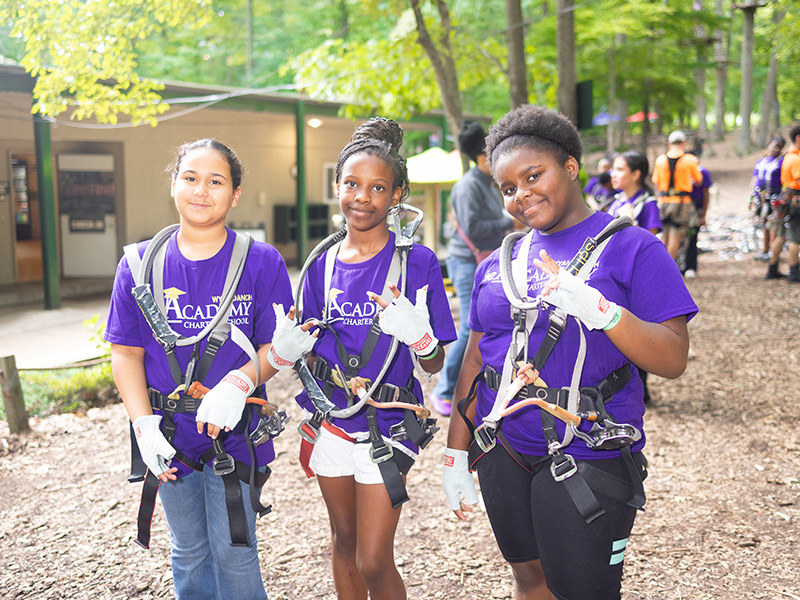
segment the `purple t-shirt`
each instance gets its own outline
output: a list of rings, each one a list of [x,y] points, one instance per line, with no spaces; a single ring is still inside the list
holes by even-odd
[[[628,210],[632,210],[634,223],[638,226],[648,230],[656,229],[659,233],[662,229],[662,223],[657,201],[654,197],[645,194],[645,190],[641,189],[632,198],[628,198],[621,192],[615,196],[614,201],[606,212],[613,217],[619,216],[621,212],[626,215]],[[633,209],[623,209],[627,206],[631,206]]]
[[[394,233],[390,232],[390,237],[386,245],[377,255],[362,263],[346,263],[336,259],[330,286],[328,322],[347,351],[359,355],[379,306],[366,295],[367,290],[382,295],[395,248]],[[456,333],[437,258],[428,247],[414,245],[408,259],[406,295],[413,303],[416,299],[416,290],[428,284],[427,304],[433,332],[443,345],[456,339]],[[324,254],[309,267],[303,289],[303,321],[312,318],[321,319],[323,314],[324,278],[325,259]],[[382,382],[406,387],[410,380],[413,368],[411,349],[400,343]],[[345,367],[338,357],[336,337],[331,331],[321,330],[313,352],[326,360],[331,368],[338,364],[344,373]],[[371,380],[377,376],[390,349],[391,337],[382,333],[369,361],[358,374]],[[333,418],[331,422],[348,433],[368,432],[365,409],[347,419]],[[377,409],[379,426],[383,435],[389,438],[389,426],[403,420],[403,411],[399,409]],[[331,400],[339,408],[347,407],[347,398],[343,389],[336,387]],[[298,404],[313,414],[314,406],[304,390],[297,397]],[[423,403],[421,384],[414,378],[413,391],[419,402]],[[406,447],[416,451],[414,444],[405,442]]]
[[[197,335],[216,313],[234,245],[235,233],[229,230],[225,245],[216,255],[206,260],[192,261],[182,255],[177,244],[177,232],[168,239],[163,281],[167,318],[174,331],[187,337]],[[271,341],[275,326],[273,302],[289,307],[293,304],[290,280],[283,259],[275,248],[262,242],[254,242],[250,248],[232,306],[229,321],[243,331],[256,348]],[[127,260],[124,256],[118,264],[104,338],[111,343],[145,348],[144,363],[148,386],[169,395],[177,386],[170,373],[166,352],[157,341],[132,295],[133,280]],[[211,446],[211,439],[204,433],[198,435],[194,413],[175,414],[176,433],[173,446],[195,461]],[[250,360],[247,354],[229,338],[221,347],[202,383],[211,389],[230,371],[239,368]],[[244,417],[230,433],[220,432],[226,451],[238,460],[250,465],[250,458],[244,433],[245,422]],[[255,449],[258,467],[275,459],[271,440]],[[176,353],[181,370],[186,370],[192,350],[191,346],[177,348]],[[190,474],[191,468],[174,459],[171,466],[178,467],[178,478]],[[257,405],[249,404],[252,413],[251,431],[258,425]],[[143,255],[148,242],[138,243],[139,255]],[[201,342],[200,356],[205,348],[207,339]]]
[[[693,184],[693,188],[691,194],[692,201],[698,210],[702,210],[704,202],[704,190],[711,187],[713,183],[710,173],[705,167],[699,165],[699,169],[702,175],[702,181],[698,184]]]
[[[781,179],[781,169],[784,157],[782,155],[777,157],[767,156],[762,157],[756,164],[753,173],[755,180],[755,189],[772,194],[776,194],[780,192],[782,188]]]
[[[629,227],[612,236],[587,281],[608,299],[626,308],[642,320],[659,323],[681,315],[692,318],[698,310],[683,282],[679,269],[662,242],[642,228]],[[512,334],[513,325],[510,315],[510,305],[502,289],[499,267],[499,253],[495,253],[478,266],[468,322],[471,330],[484,333],[478,345],[484,363],[501,373]],[[608,214],[596,212],[584,221],[566,230],[548,235],[535,231],[529,257],[529,297],[536,297],[550,278],[534,266],[533,261],[543,247],[562,268],[568,265],[587,237],[597,235],[612,218]],[[587,350],[580,386],[595,386],[611,373],[629,362],[609,339],[605,332],[585,330]],[[539,407],[526,407],[503,419],[503,431],[516,451],[543,457],[547,452]],[[569,386],[580,343],[578,322],[570,317],[563,333],[541,372],[541,377],[549,388]],[[643,389],[637,370],[632,368],[630,382],[605,406],[616,422],[632,424],[641,430],[644,412]],[[588,460],[618,456],[616,451],[593,451],[577,437],[566,449],[576,458]],[[548,328],[548,311],[540,310],[530,337],[530,357],[534,355]],[[496,395],[482,382],[478,385],[477,424],[490,412]],[[559,440],[563,438],[564,423],[556,419]],[[516,258],[522,242],[517,242],[511,255]],[[644,446],[644,438],[632,448],[636,452]]]

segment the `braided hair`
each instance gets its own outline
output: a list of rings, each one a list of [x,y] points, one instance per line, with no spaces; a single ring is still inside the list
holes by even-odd
[[[343,166],[348,159],[356,154],[363,153],[381,158],[392,168],[393,176],[393,189],[401,188],[400,202],[407,198],[410,192],[410,187],[406,163],[406,159],[398,153],[403,141],[403,131],[396,121],[381,117],[373,117],[358,127],[347,144],[339,155],[336,167],[336,184],[340,182]]]
[[[526,146],[537,150],[551,152],[563,166],[571,155],[581,165],[582,147],[579,133],[571,121],[565,116],[557,111],[538,105],[522,105],[508,113],[490,128],[486,141],[486,154],[494,175],[494,166],[499,156],[519,147]]]

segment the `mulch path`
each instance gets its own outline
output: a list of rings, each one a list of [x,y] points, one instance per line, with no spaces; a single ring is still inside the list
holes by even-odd
[[[713,223],[701,240],[710,251],[700,256],[699,277],[686,282],[702,312],[690,323],[691,355],[686,374],[674,381],[651,376],[652,402],[645,417],[650,475],[645,484],[648,500],[645,512],[639,514],[625,561],[624,599],[679,600],[800,599],[800,419],[798,410],[800,285],[764,280],[765,265],[731,247],[743,227]],[[171,597],[168,532],[159,508],[154,519],[151,550],[145,552],[133,543],[140,486],[126,483],[128,454],[127,421],[122,405],[114,404],[86,412],[31,419],[32,433],[10,437],[5,423],[0,423],[0,598],[18,599],[143,599]],[[466,524],[457,522],[447,508],[440,486],[440,462],[447,431],[441,431],[423,454],[409,477],[410,502],[404,506],[396,540],[396,560],[407,584],[409,598],[476,600],[511,598],[511,575],[496,548],[485,514],[479,507]],[[271,399],[289,408],[295,418],[287,432],[276,441],[278,457],[262,498],[275,508],[258,526],[262,573],[271,599],[335,598],[330,572],[330,543],[327,516],[316,482],[305,478],[297,462],[298,438],[294,430],[299,414],[291,398],[298,384],[283,373],[271,386]]]

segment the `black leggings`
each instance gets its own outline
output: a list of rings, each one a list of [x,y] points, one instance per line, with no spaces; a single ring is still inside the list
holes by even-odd
[[[596,498],[606,513],[589,524],[581,516],[564,486],[552,477],[549,460],[538,464],[534,473],[521,466],[499,443],[478,461],[477,468],[481,489],[491,526],[502,554],[509,563],[519,563],[540,559],[549,589],[559,600],[619,600],[624,552],[637,510],[596,492]],[[628,470],[622,458],[591,460],[593,466],[624,480],[629,481]],[[524,456],[533,463],[540,459]]]

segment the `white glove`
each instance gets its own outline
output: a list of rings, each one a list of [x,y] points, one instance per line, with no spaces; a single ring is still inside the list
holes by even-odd
[[[170,462],[177,452],[166,439],[160,429],[160,423],[163,418],[159,415],[143,415],[134,420],[133,427],[142,460],[153,474],[157,476],[167,471]]]
[[[205,394],[198,409],[195,421],[215,425],[221,428],[233,429],[241,418],[247,398],[255,389],[255,385],[247,375],[239,370],[232,370],[221,381]]]
[[[416,291],[416,302],[413,306],[407,297],[401,295],[395,299],[380,313],[379,324],[383,332],[394,337],[411,348],[419,356],[424,357],[430,355],[437,348],[439,341],[433,334],[427,304],[427,286],[424,286]]]
[[[276,317],[276,328],[274,333],[271,347],[268,353],[268,362],[277,370],[290,370],[296,362],[304,354],[310,351],[317,341],[316,337],[301,329],[295,320],[289,318],[285,315],[282,304],[272,304]]]
[[[558,282],[558,286],[542,297],[544,301],[559,308],[576,317],[586,325],[590,330],[603,329],[610,325],[613,319],[617,318],[618,304],[609,301],[597,290],[575,275],[561,267],[549,283]]]
[[[461,494],[463,494],[465,503],[472,505],[479,503],[473,476],[468,469],[468,451],[446,448],[444,454],[444,463],[442,479],[442,486],[446,495],[451,510],[459,510],[461,506]]]

